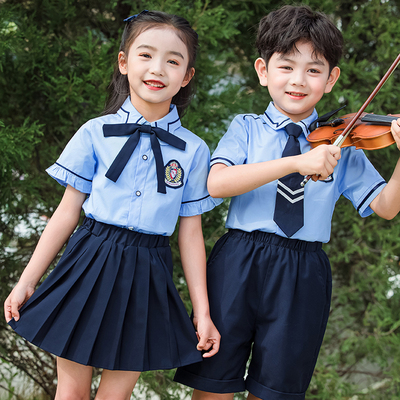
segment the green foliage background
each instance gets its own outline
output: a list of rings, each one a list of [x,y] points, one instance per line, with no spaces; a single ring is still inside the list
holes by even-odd
[[[17,280],[32,252],[44,225],[41,216],[50,217],[61,197],[63,190],[43,170],[53,163],[67,142],[83,122],[100,114],[104,106],[106,91],[116,59],[124,18],[145,9],[155,9],[186,16],[198,33],[201,45],[196,70],[197,94],[182,123],[203,138],[213,150],[235,114],[242,112],[263,112],[270,99],[267,90],[259,86],[253,66],[256,55],[253,44],[256,26],[260,18],[271,10],[289,2],[265,0],[160,0],[156,1],[96,0],[0,0],[0,300],[4,300]],[[331,242],[324,246],[332,262],[334,282],[331,316],[316,370],[306,399],[351,399],[392,400],[400,398],[400,289],[389,280],[399,274],[399,220],[385,221],[373,216],[362,220],[347,199],[339,199],[334,216]],[[332,93],[324,97],[317,107],[320,114],[347,103],[346,113],[357,111],[398,54],[400,47],[400,16],[398,0],[306,0],[306,4],[331,16],[343,33],[346,43],[345,54],[340,64],[342,75]],[[11,332],[1,317],[0,328],[0,386],[7,390],[10,398],[24,398],[17,394],[13,378],[16,371],[36,383],[42,398],[53,398],[55,385],[55,363],[52,357],[23,342]],[[173,371],[157,371],[143,374],[139,383],[143,393],[158,395],[160,399],[182,399],[181,387],[172,382]],[[366,111],[377,113],[395,113],[399,111],[400,71],[396,71]],[[208,252],[224,231],[223,222],[227,207],[227,203],[203,216],[205,240]],[[367,154],[385,179],[389,179],[398,157],[398,150],[394,146]],[[189,307],[186,287],[183,281],[174,236],[175,281]]]

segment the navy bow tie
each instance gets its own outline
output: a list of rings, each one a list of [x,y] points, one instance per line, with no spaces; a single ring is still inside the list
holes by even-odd
[[[141,132],[150,134],[151,145],[155,159],[158,185],[157,192],[166,194],[164,166],[159,140],[167,143],[172,146],[181,150],[185,150],[186,142],[176,136],[161,128],[153,127],[150,125],[144,125],[132,123],[127,123],[123,124],[103,124],[103,133],[105,137],[116,136],[124,136],[131,135],[122,148],[106,173],[106,177],[115,182],[116,182],[134,151],[140,139]]]

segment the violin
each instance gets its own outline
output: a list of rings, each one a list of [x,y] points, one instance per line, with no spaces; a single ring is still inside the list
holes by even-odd
[[[381,115],[362,113],[359,118],[355,121],[353,128],[350,133],[343,141],[340,147],[345,147],[354,146],[358,149],[371,150],[381,149],[389,146],[395,143],[390,127],[392,120],[400,119],[400,114]],[[343,132],[353,119],[356,113],[345,115],[330,122],[330,123],[315,129],[308,135],[307,140],[310,142],[312,149],[322,144],[333,144]]]
[[[339,147],[346,146],[356,146],[356,148],[361,148],[370,150],[383,148],[389,146],[395,142],[390,130],[387,126],[390,125],[393,119],[397,119],[400,115],[394,115],[384,116],[372,114],[364,114],[366,108],[396,68],[400,62],[400,53],[368,98],[357,113],[345,115],[338,122],[333,121],[326,123],[312,131],[307,138],[313,148],[321,144],[332,144]],[[311,177],[309,174],[304,179],[300,186],[304,187]],[[336,110],[326,115],[331,115],[339,110]]]

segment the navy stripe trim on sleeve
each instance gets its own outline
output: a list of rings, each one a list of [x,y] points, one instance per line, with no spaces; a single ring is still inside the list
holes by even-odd
[[[365,197],[357,208],[357,213],[360,210],[367,200],[375,190],[376,190],[381,186],[387,182],[384,181],[382,181],[378,183]]]
[[[232,166],[235,165],[231,160],[221,157],[215,157],[217,158],[212,158],[210,161],[210,163],[214,163],[213,162],[218,160],[222,160],[226,161],[232,165]]]
[[[61,167],[67,171],[80,178],[86,181],[91,182],[92,182],[92,180],[85,178],[79,175],[72,171],[60,164],[56,162],[55,163],[55,164]]]
[[[184,204],[196,202],[204,200],[210,197],[210,195],[208,195],[204,197],[196,200],[192,200],[183,202],[181,203]]]

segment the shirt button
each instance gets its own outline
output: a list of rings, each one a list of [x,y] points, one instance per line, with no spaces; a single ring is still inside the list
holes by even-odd
[[[148,156],[147,155],[143,155],[142,158],[143,160],[147,160],[148,158]]]
[[[141,192],[140,191],[136,191],[136,196],[139,196],[137,197],[141,196]]]

